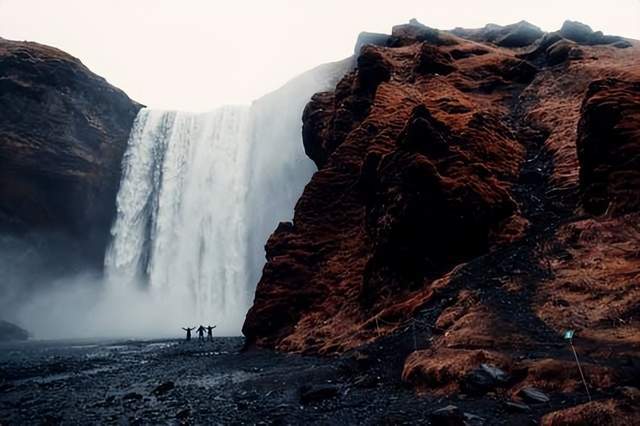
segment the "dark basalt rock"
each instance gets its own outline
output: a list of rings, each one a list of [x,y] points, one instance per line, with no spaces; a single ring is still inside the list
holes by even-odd
[[[610,44],[622,41],[624,41],[621,37],[615,36],[605,35],[600,31],[593,31],[590,26],[574,21],[567,20],[563,24],[559,32],[562,37],[576,42],[580,44],[591,45]]]
[[[25,330],[21,328],[16,325],[9,322],[0,320],[0,341],[8,341],[27,340],[29,337],[29,333]]]
[[[360,54],[362,47],[368,44],[378,46],[386,46],[389,42],[391,36],[387,34],[367,32],[361,32],[358,36],[354,49],[354,53],[356,56]]]
[[[174,382],[170,381],[161,384],[156,387],[152,392],[153,395],[159,396],[165,394],[171,390],[175,388],[175,386]]]
[[[536,403],[545,403],[550,401],[549,396],[539,389],[531,387],[525,387],[518,392],[518,395],[525,400],[529,402]]]
[[[613,46],[620,49],[624,49],[632,47],[632,44],[628,41],[623,39],[614,43],[613,42]]]
[[[586,43],[590,40],[594,33],[591,27],[585,24],[575,21],[566,20],[559,31],[560,35],[565,38],[579,43]]]
[[[447,46],[456,45],[457,41],[452,37],[444,32],[427,26],[421,23],[415,19],[411,19],[409,23],[400,25],[394,26],[392,30],[392,36],[389,41],[388,44],[393,47],[398,47],[416,43],[419,42],[425,42],[437,46]]]
[[[498,387],[506,384],[509,379],[509,375],[502,370],[492,365],[486,364],[481,364],[479,367],[468,373],[463,382],[461,388],[467,393],[474,395],[481,395],[493,390]]]
[[[141,106],[89,70],[77,59],[57,49],[33,43],[0,39],[0,160],[0,229],[14,231],[51,230],[65,232],[84,242],[97,263],[101,262],[115,208],[115,199],[120,177],[120,163],[134,118]]]
[[[339,386],[330,384],[326,384],[322,385],[311,385],[303,386],[300,391],[300,399],[303,404],[307,404],[317,402],[336,397],[339,393]]]
[[[429,417],[432,425],[437,426],[466,426],[464,413],[456,406],[452,405],[449,405],[442,408],[436,410],[431,413]]]
[[[525,21],[522,21],[511,26],[505,27],[507,29],[507,33],[501,37],[496,42],[496,44],[502,47],[523,47],[531,44],[543,36],[544,32],[539,28]]]

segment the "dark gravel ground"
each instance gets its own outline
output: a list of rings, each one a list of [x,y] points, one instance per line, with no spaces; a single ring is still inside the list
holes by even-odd
[[[244,341],[240,338],[218,338],[204,344],[174,340],[150,341],[105,341],[29,342],[0,345],[0,425],[45,424],[428,424],[430,413],[451,403],[483,419],[468,417],[468,424],[530,424],[552,406],[536,407],[529,413],[510,413],[498,397],[471,398],[462,396],[451,400],[417,396],[400,382],[396,363],[381,356],[391,354],[390,347],[398,347],[398,352],[403,352],[405,343],[413,341],[403,334],[382,339],[373,346],[340,358],[320,358],[282,354],[264,350],[241,351]]]

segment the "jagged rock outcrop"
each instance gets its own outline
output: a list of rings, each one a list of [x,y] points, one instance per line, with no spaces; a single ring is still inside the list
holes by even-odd
[[[604,35],[568,21],[559,32],[545,34],[526,21],[506,27],[492,25],[476,30],[439,31],[413,22],[395,27],[387,38],[376,36],[374,44],[362,45],[356,69],[342,79],[333,91],[314,95],[303,115],[304,148],[319,168],[299,200],[292,223],[282,223],[267,242],[267,262],[243,330],[250,343],[286,351],[334,354],[386,340],[395,342],[394,359],[403,359],[402,377],[419,391],[446,395],[471,389],[489,391],[487,383],[477,384],[479,371],[504,371],[508,377],[489,390],[516,407],[528,391],[550,401],[547,412],[565,393],[584,403],[583,385],[562,332],[566,329],[578,330],[574,340],[596,398],[610,397],[617,385],[637,385],[640,327],[635,316],[640,306],[636,285],[640,263],[637,226],[638,154],[637,80],[640,75],[639,42]],[[615,340],[615,356],[606,356],[608,346]]]
[[[0,38],[0,227],[11,232],[46,231],[62,231],[83,242],[87,250],[96,252],[91,257],[100,263],[115,208],[115,199],[120,177],[120,164],[133,120],[141,106],[89,70],[77,59],[57,49],[35,43],[11,41]]]

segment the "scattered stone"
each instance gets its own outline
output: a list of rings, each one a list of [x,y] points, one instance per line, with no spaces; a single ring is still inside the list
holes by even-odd
[[[563,24],[559,32],[561,36],[567,39],[580,43],[585,43],[589,41],[593,34],[591,27],[585,24],[575,21],[566,20]]]
[[[311,403],[333,398],[337,396],[339,392],[339,388],[337,385],[329,384],[324,384],[322,385],[311,385],[313,386],[306,385],[301,388],[300,393],[300,399],[303,404]]]
[[[464,416],[465,424],[467,426],[481,426],[485,424],[486,420],[485,418],[481,417],[480,416],[465,412],[463,415]]]
[[[509,375],[502,370],[492,365],[482,363],[480,367],[473,370],[466,376],[462,385],[463,390],[473,395],[479,395],[484,394],[492,390],[501,385],[505,384],[509,379]]]
[[[152,392],[153,395],[159,396],[164,394],[173,389],[174,389],[175,385],[173,381],[168,381],[161,384],[155,388]]]
[[[356,377],[356,378],[353,383],[356,386],[362,388],[372,388],[377,386],[378,385],[378,381],[376,377],[368,375],[363,375]]]
[[[501,369],[490,364],[482,363],[480,366],[481,370],[492,377],[496,381],[501,383],[505,383],[509,380],[509,376],[506,372]]]
[[[453,405],[449,405],[442,408],[438,409],[434,411],[430,414],[430,421],[433,426],[465,426],[465,416],[462,412],[457,406]]]
[[[189,417],[190,415],[190,410],[188,407],[177,412],[176,417],[182,421],[183,421]]]
[[[531,387],[527,387],[522,389],[517,394],[524,399],[530,402],[537,403],[545,403],[550,401],[550,397],[540,390],[536,388]]]
[[[13,384],[9,383],[0,383],[0,393],[10,391],[16,387]]]
[[[640,389],[637,388],[632,386],[624,386],[616,388],[617,392],[622,396],[627,399],[634,402],[640,402]]]
[[[135,392],[131,392],[126,394],[121,398],[125,401],[142,400],[143,396],[139,393]]]
[[[505,401],[505,406],[508,411],[515,412],[521,412],[525,413],[531,411],[531,409],[527,404],[514,401]]]

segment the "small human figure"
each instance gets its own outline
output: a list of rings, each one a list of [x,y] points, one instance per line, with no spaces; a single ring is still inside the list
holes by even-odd
[[[186,341],[190,341],[191,339],[191,331],[195,329],[195,327],[188,328],[190,327],[184,328],[185,327],[181,328],[186,331]]]
[[[210,326],[210,325],[206,327],[207,331],[207,340],[212,341],[213,341],[213,329],[217,327],[216,325],[212,326]]]
[[[206,330],[204,326],[200,325],[197,330],[198,336],[199,341],[204,341],[204,334],[205,330]]]

